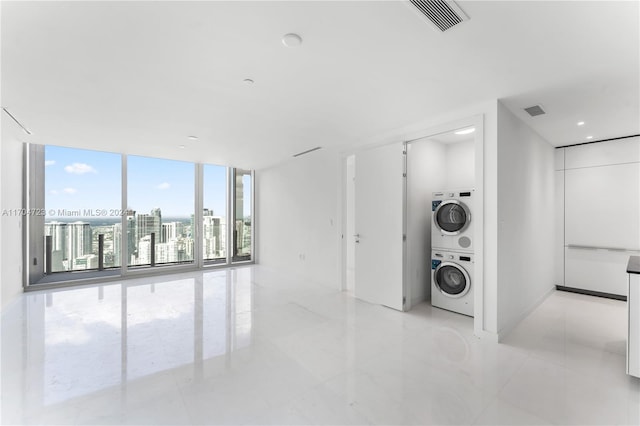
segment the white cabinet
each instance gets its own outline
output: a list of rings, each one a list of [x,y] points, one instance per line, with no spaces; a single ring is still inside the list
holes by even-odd
[[[556,204],[563,217],[563,222],[557,210],[556,224],[557,230],[563,232],[564,242],[556,241],[556,254],[561,247],[565,258],[558,261],[558,267],[564,266],[564,280],[560,285],[572,288],[621,296],[627,296],[626,278],[624,272],[628,256],[640,254],[640,137],[629,138],[560,149],[564,154],[556,154]]]
[[[624,267],[629,257],[629,252],[594,248],[587,246],[566,246],[565,251],[565,286],[589,291],[622,296],[627,295],[627,278]]]
[[[604,142],[580,145],[565,148],[564,168],[569,169],[601,166],[634,162],[640,162],[640,137],[628,138]]]
[[[632,256],[629,260],[627,270],[629,274],[628,283],[628,288],[629,294],[627,303],[628,313],[628,327],[627,350],[627,374],[640,378],[640,257],[636,256]]]
[[[565,170],[565,245],[581,245],[632,250],[640,250],[640,163],[623,164]]]

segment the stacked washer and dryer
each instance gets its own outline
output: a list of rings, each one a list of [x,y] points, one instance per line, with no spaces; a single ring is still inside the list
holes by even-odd
[[[474,317],[474,242],[472,214],[474,190],[457,190],[455,191],[442,191],[433,193],[432,206],[432,225],[431,240],[432,254],[431,267],[432,271],[431,290],[432,306]]]

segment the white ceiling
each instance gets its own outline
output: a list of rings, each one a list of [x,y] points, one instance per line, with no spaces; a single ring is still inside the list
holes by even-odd
[[[258,168],[269,166],[315,146],[347,148],[387,132],[472,104],[498,98],[554,146],[583,142],[588,134],[595,140],[640,133],[640,10],[638,1],[534,1],[458,2],[471,19],[444,33],[437,32],[404,1],[348,2],[12,2],[2,1],[1,34],[2,52],[1,103],[33,132],[28,141]],[[293,31],[305,38],[301,47],[289,50],[280,43],[282,35]],[[549,114],[532,119],[521,108],[541,103]],[[199,141],[187,140],[187,135],[199,135]],[[256,80],[254,85],[243,84],[245,78]],[[582,127],[575,126],[580,119],[588,123]]]

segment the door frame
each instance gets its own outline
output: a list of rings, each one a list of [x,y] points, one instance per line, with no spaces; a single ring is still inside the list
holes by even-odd
[[[361,151],[385,145],[401,142],[407,144],[417,140],[448,132],[465,127],[472,126],[476,128],[474,139],[475,157],[475,180],[474,219],[476,223],[474,229],[476,253],[475,251],[474,278],[475,287],[474,296],[474,334],[480,338],[491,338],[484,331],[484,173],[484,114],[478,114],[432,126],[425,129],[407,134],[401,132],[378,143],[371,144],[345,151],[340,153],[340,170],[341,176],[339,182],[339,227],[340,233],[339,244],[339,266],[338,277],[339,289],[342,291],[346,290],[346,256],[347,252],[346,242],[348,237],[346,233],[346,195],[347,157],[354,155]],[[404,196],[405,212],[406,216],[406,178],[405,181]],[[405,257],[405,271],[403,271],[403,285],[405,285],[406,267],[406,254]]]

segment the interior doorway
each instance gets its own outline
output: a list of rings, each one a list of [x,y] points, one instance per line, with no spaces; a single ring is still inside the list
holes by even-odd
[[[392,142],[386,145],[366,148],[343,156],[342,204],[343,208],[342,273],[342,288],[358,298],[404,311],[431,298],[431,191],[468,188],[474,190],[474,290],[473,297],[475,335],[482,336],[484,303],[483,284],[483,208],[483,148],[484,144],[483,116],[479,115],[436,127],[407,137],[405,142]],[[358,201],[364,195],[370,201],[368,214],[358,214]],[[378,235],[372,251],[362,250],[372,229]],[[363,223],[375,228],[362,232]],[[368,176],[361,176],[360,168],[370,171]],[[384,297],[376,299],[367,299],[371,294]],[[461,135],[455,133],[471,129],[475,130]],[[401,266],[396,268],[394,259],[399,259]],[[375,160],[375,165],[359,164]]]

